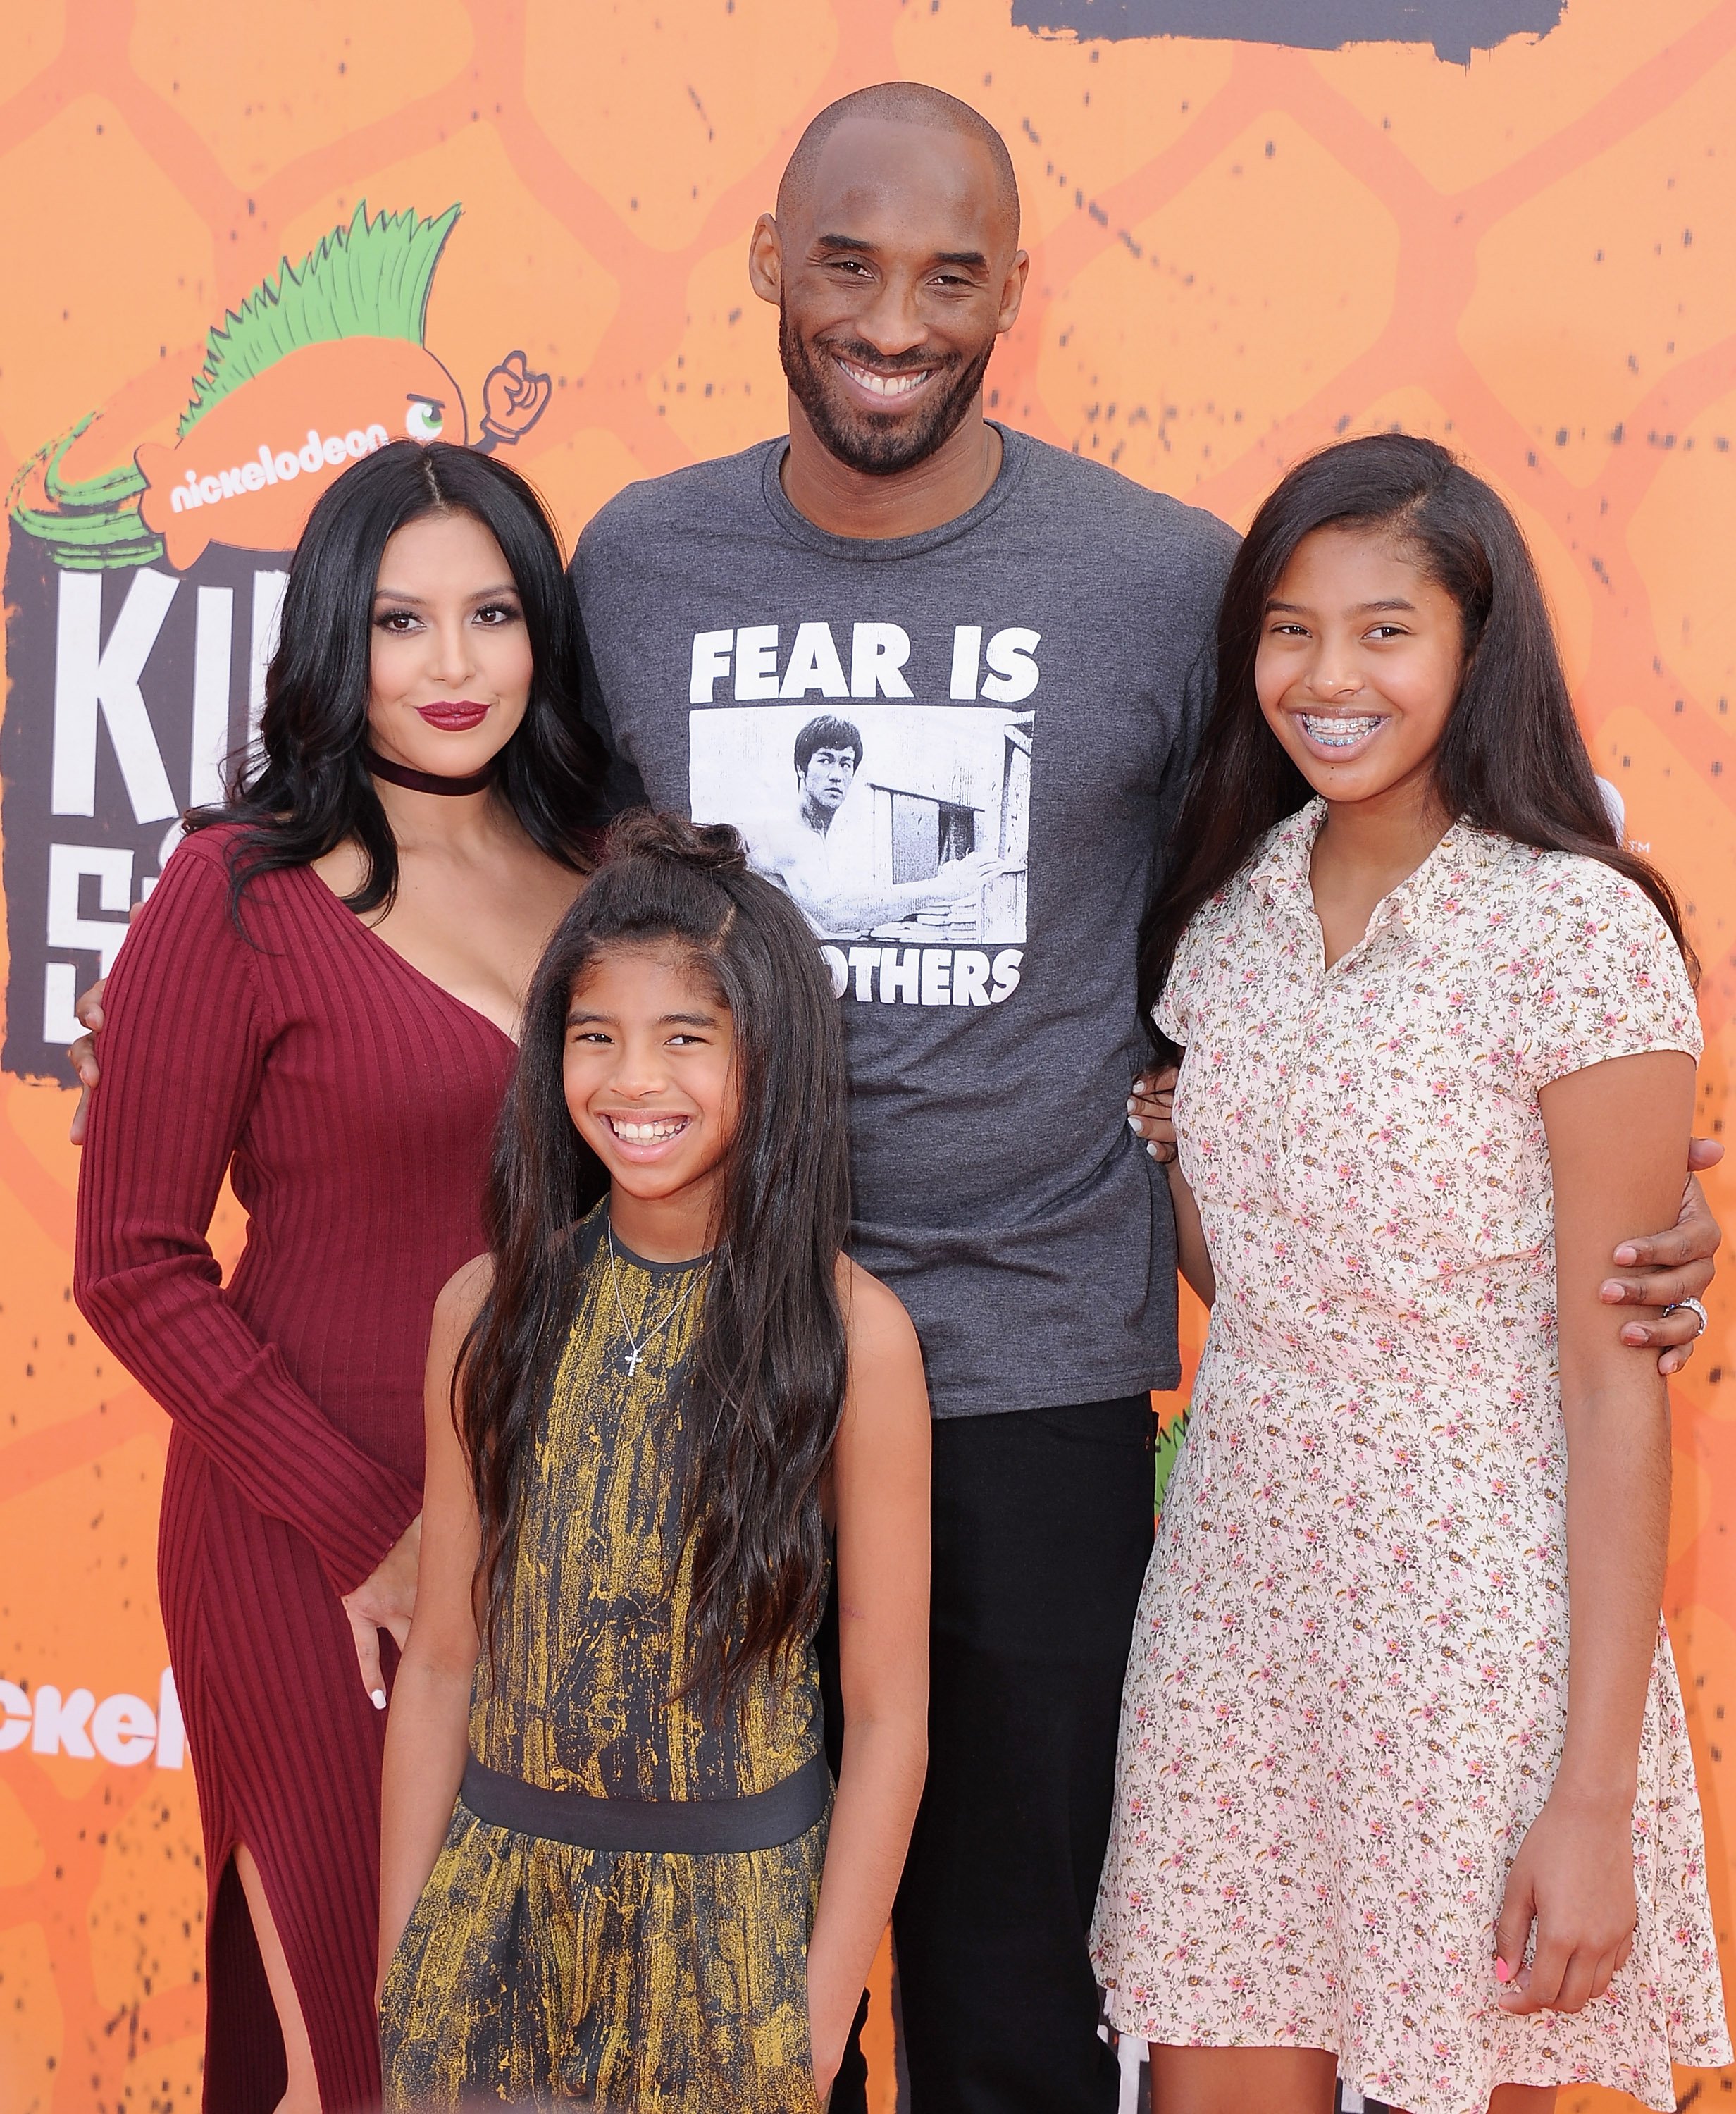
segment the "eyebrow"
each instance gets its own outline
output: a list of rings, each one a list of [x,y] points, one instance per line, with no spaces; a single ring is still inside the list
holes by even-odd
[[[425,606],[427,599],[409,593],[377,586],[374,602],[386,601]],[[509,595],[517,596],[519,591],[515,583],[509,582],[476,593],[466,599],[473,602],[487,602]]]
[[[719,1026],[718,1015],[698,1012],[672,1012],[659,1016],[656,1024],[660,1026],[683,1025],[704,1028]],[[617,1017],[591,1010],[574,1008],[567,1014],[567,1026],[594,1024],[612,1026],[619,1024]]]
[[[878,246],[865,239],[829,232],[815,237],[815,247],[860,254],[873,254]],[[930,262],[986,269],[988,260],[985,254],[975,249],[936,252]]]
[[[1414,612],[1416,606],[1406,598],[1395,597],[1369,601],[1354,606],[1345,613],[1354,615],[1390,611]],[[1313,613],[1307,606],[1295,604],[1273,598],[1265,604],[1265,613],[1307,615]]]

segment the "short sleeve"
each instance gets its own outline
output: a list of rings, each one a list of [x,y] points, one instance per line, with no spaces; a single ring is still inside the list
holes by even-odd
[[[1195,914],[1183,931],[1163,988],[1152,1012],[1159,1031],[1180,1049],[1188,1048],[1202,993],[1202,982],[1208,967],[1211,950],[1206,927],[1217,906],[1216,899]]]
[[[1704,1044],[1693,991],[1680,951],[1658,910],[1636,885],[1599,861],[1569,856],[1545,861],[1538,870],[1526,952],[1515,991],[1514,1051],[1519,1073],[1533,1089],[1603,1061],[1656,1050],[1681,1050],[1698,1059]]]

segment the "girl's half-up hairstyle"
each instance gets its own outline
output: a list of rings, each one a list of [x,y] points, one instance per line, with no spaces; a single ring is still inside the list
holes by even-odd
[[[227,801],[188,814],[190,831],[222,821],[243,825],[231,858],[231,887],[237,914],[248,882],[267,872],[309,863],[349,840],[365,854],[367,876],[349,905],[364,915],[391,903],[398,881],[398,849],[363,757],[368,728],[375,597],[382,556],[391,535],[415,519],[443,512],[469,515],[496,538],[518,591],[532,652],[533,672],[527,714],[500,756],[495,786],[536,845],[563,864],[584,869],[585,832],[604,770],[600,743],[579,714],[580,652],[578,617],[555,528],[532,487],[496,458],[449,443],[392,442],[348,467],[315,502],[290,562],[255,753],[231,761]]]
[[[1140,1012],[1162,1056],[1175,1056],[1150,1019],[1189,918],[1242,867],[1271,826],[1308,803],[1312,789],[1264,721],[1255,687],[1255,661],[1268,603],[1303,539],[1327,527],[1387,535],[1454,599],[1462,615],[1464,658],[1457,694],[1434,759],[1434,784],[1442,812],[1528,845],[1596,858],[1631,879],[1655,904],[1694,972],[1675,899],[1665,879],[1625,845],[1601,793],[1575,717],[1543,591],[1521,530],[1500,496],[1437,443],[1420,437],[1386,433],[1342,442],[1296,464],[1260,507],[1233,563],[1221,604],[1217,633],[1217,691],[1176,830],[1170,873],[1144,920],[1140,960]]]
[[[684,1408],[685,1521],[693,1558],[688,1685],[721,1710],[754,1665],[776,1659],[810,1633],[821,1611],[827,1565],[820,1494],[843,1406],[847,1344],[835,1276],[849,1221],[845,1068],[837,1005],[809,926],[785,894],[751,871],[736,831],[638,812],[613,826],[600,866],[544,953],[528,1000],[519,1065],[497,1133],[487,1201],[493,1284],[462,1352],[454,1384],[455,1418],[471,1462],[482,1528],[481,1578],[491,1632],[509,1570],[528,1451],[573,1311],[573,1229],[608,1187],[605,1170],[569,1118],[562,1081],[567,1018],[575,988],[603,954],[621,949],[675,948],[711,986],[732,1016],[738,1123],[724,1164],[722,1197]]]

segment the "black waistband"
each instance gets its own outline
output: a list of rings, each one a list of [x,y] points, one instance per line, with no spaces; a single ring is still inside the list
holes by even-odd
[[[537,1787],[484,1766],[468,1755],[459,1796],[471,1813],[487,1823],[568,1845],[601,1851],[697,1855],[745,1851],[779,1846],[806,1833],[825,1816],[832,1786],[825,1755],[818,1750],[807,1763],[767,1790],[730,1799],[651,1801],[592,1796]]]

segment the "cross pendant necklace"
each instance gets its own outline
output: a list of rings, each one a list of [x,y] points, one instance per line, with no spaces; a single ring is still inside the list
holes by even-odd
[[[605,1240],[609,1256],[610,1281],[622,1332],[627,1338],[628,1348],[623,1356],[626,1375],[630,1378],[636,1376],[637,1366],[644,1359],[651,1341],[677,1317],[706,1273],[702,1268],[667,1311],[642,1337],[636,1337],[628,1319],[620,1288],[610,1222],[605,1217]]]

